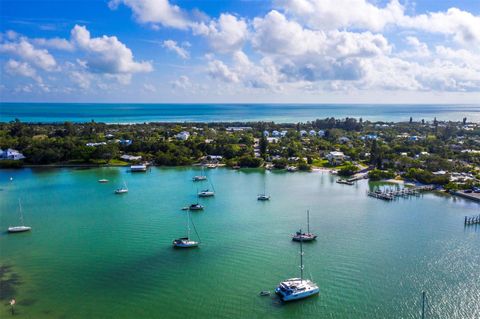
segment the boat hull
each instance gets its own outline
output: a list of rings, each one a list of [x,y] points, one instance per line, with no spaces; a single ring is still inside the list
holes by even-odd
[[[115,194],[124,194],[128,193],[128,190],[117,190],[116,189]]]
[[[278,296],[279,295],[282,300],[282,301],[286,302],[298,300],[307,298],[318,294],[319,293],[319,289],[318,287],[314,289],[309,290],[298,293],[286,294],[279,288],[274,289]]]
[[[9,233],[17,233],[29,231],[31,230],[31,227],[27,226],[15,226],[13,227],[9,227],[8,230]]]
[[[293,241],[302,242],[307,242],[316,240],[317,236],[316,235],[306,236],[301,236],[293,235],[292,238]]]
[[[178,239],[173,241],[173,243],[172,243],[174,248],[193,248],[198,247],[199,243],[200,242],[198,242],[183,238],[184,239]]]

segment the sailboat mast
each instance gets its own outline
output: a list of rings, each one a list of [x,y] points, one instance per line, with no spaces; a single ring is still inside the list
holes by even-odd
[[[19,204],[19,208],[20,218],[21,226],[23,226],[24,225],[23,214],[21,203],[20,199],[18,200]]]
[[[303,267],[304,269],[303,262],[303,239],[301,239],[300,242],[300,266],[301,274],[300,278],[302,282],[303,280]],[[302,233],[300,229],[300,234]]]
[[[307,234],[310,234],[309,225],[309,210],[307,210]]]
[[[422,293],[422,319],[426,318],[425,317],[425,306],[426,294],[424,290]]]
[[[190,218],[190,213],[191,212],[187,211],[187,239],[190,239],[190,229],[189,224],[190,224],[189,220]]]

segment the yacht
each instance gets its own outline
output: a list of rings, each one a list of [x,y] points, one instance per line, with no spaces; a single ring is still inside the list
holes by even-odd
[[[190,212],[187,212],[187,236],[176,239],[172,243],[174,247],[179,248],[187,248],[198,247],[198,246],[200,242],[199,241],[195,241],[190,239]],[[192,220],[192,224],[196,234],[198,238],[199,237],[195,227]]]
[[[204,173],[204,166],[202,166],[202,170],[201,175],[194,176],[192,179],[194,182],[203,181],[207,180],[207,176]]]
[[[299,242],[308,241],[312,241],[316,239],[317,237],[317,235],[310,233],[309,224],[309,210],[307,210],[307,232],[298,232],[298,231],[294,234],[292,236],[292,240],[295,241],[301,241]]]
[[[19,201],[19,211],[20,217],[19,215],[21,225],[17,226],[12,226],[8,227],[8,232],[10,233],[14,233],[30,231],[31,229],[31,227],[29,226],[25,226],[24,224],[22,208],[20,200]]]
[[[280,297],[284,302],[302,299],[306,298],[319,293],[319,288],[317,284],[310,280],[304,279],[303,274],[304,267],[303,262],[303,246],[301,240],[300,245],[300,278],[291,278],[281,282],[277,287],[275,291]],[[301,229],[298,233],[302,233]]]

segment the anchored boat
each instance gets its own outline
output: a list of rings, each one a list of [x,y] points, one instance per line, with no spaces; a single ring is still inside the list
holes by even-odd
[[[29,226],[25,226],[24,224],[23,213],[21,204],[20,200],[18,201],[19,205],[19,213],[20,225],[18,226],[12,226],[8,227],[8,232],[10,233],[14,233],[30,231],[31,229],[31,227]]]
[[[128,188],[125,181],[123,181],[124,183],[123,187],[119,188],[115,190],[115,194],[123,194],[128,193]]]
[[[308,241],[312,241],[316,239],[317,237],[317,235],[310,233],[309,224],[309,210],[307,210],[307,232],[302,233],[301,231],[296,233],[292,235],[292,240],[295,241],[301,241],[299,242]]]
[[[174,240],[173,242],[173,246],[177,248],[187,248],[198,247],[200,241],[195,241],[190,239],[190,220],[192,224],[192,225],[197,236],[199,239],[199,237],[194,224],[193,223],[190,219],[190,212],[187,212],[187,236],[185,237],[179,238]]]
[[[317,284],[310,280],[304,279],[303,274],[304,267],[303,262],[303,248],[302,241],[300,241],[300,278],[291,278],[281,282],[277,287],[275,291],[280,297],[283,301],[290,301],[302,299],[312,296],[319,293],[319,288]],[[298,233],[302,233],[301,229]]]

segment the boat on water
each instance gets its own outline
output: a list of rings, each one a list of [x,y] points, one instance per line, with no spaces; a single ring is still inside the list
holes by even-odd
[[[201,197],[211,197],[215,195],[215,192],[208,189],[204,189],[206,190],[203,190],[199,192],[198,191],[198,196]]]
[[[350,185],[354,185],[354,183],[355,182],[344,179],[338,179],[336,182],[340,184]]]
[[[107,183],[110,181],[107,179],[99,179],[98,182],[101,183]]]
[[[266,194],[266,182],[264,178],[264,187],[263,192],[262,194],[258,194],[257,196],[257,200],[261,201],[265,201],[270,200],[270,196]]]
[[[146,172],[147,170],[147,166],[145,164],[141,164],[139,165],[131,165],[130,167],[130,171],[133,172]]]
[[[297,171],[297,167],[293,166],[288,166],[287,169],[288,172],[293,172]]]
[[[199,237],[194,224],[193,221],[191,221],[190,216],[190,212],[187,212],[187,235],[186,237],[182,237],[174,240],[173,241],[172,243],[175,248],[189,248],[198,247],[200,240],[200,238],[199,241],[192,240],[190,237],[190,221],[192,225],[197,236],[199,239]]]
[[[21,203],[19,199],[19,213],[20,225],[18,226],[12,226],[8,227],[8,232],[11,233],[16,233],[30,231],[31,229],[31,227],[29,226],[25,226],[24,223],[23,213]]]
[[[318,236],[310,232],[309,223],[309,210],[307,210],[307,232],[302,232],[297,231],[296,233],[292,235],[292,240],[295,241],[303,242],[306,241],[312,241],[316,239],[317,237]]]
[[[317,294],[319,293],[319,288],[317,284],[312,281],[308,279],[304,279],[303,273],[304,269],[303,260],[303,246],[301,240],[300,245],[300,278],[291,278],[281,282],[276,288],[275,291],[280,297],[285,302],[303,299]],[[301,229],[298,233],[302,233]]]
[[[192,179],[192,181],[196,182],[200,181],[204,181],[207,180],[207,176],[204,173],[204,167],[202,164],[202,168],[201,175],[194,176]]]
[[[115,194],[123,194],[128,193],[128,188],[125,181],[123,181],[124,183],[123,187],[119,188],[115,190]]]
[[[196,204],[192,204],[187,208],[190,210],[194,211],[203,210],[204,208],[204,206],[198,203],[194,203]]]

